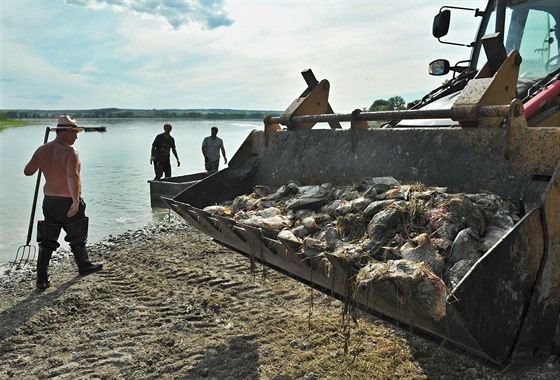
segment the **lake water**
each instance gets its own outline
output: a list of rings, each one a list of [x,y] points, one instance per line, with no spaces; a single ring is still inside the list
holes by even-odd
[[[230,120],[226,121],[202,120],[125,119],[78,119],[79,126],[92,127],[107,126],[107,132],[83,132],[78,134],[78,139],[74,145],[79,152],[82,165],[82,175],[83,197],[86,203],[86,214],[90,217],[89,242],[95,242],[107,236],[142,227],[155,219],[162,220],[168,215],[169,210],[150,207],[149,181],[154,177],[153,166],[149,164],[151,144],[156,135],[163,132],[163,125],[168,121],[173,127],[171,134],[175,139],[181,166],[177,167],[172,159],[172,175],[182,175],[204,171],[204,162],[201,150],[202,139],[210,134],[210,128],[216,125],[219,129],[218,136],[223,139],[228,159],[232,157],[252,129],[263,129],[262,120]],[[55,127],[56,119],[36,120],[37,124],[25,127],[7,129],[0,132],[0,154],[1,158],[0,187],[0,263],[6,263],[14,259],[18,248],[26,243],[36,180],[37,176],[27,177],[23,174],[23,169],[37,147],[43,143],[46,127]],[[36,245],[36,221],[42,219],[42,177],[33,226],[33,232],[30,244]],[[63,247],[69,248],[63,240],[63,232],[59,240]],[[55,138],[55,132],[50,132],[49,141]],[[226,168],[221,159],[220,169]]]

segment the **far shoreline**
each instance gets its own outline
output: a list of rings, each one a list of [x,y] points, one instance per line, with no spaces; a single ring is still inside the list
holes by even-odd
[[[2,131],[9,128],[14,128],[26,126],[35,124],[35,122],[31,121],[24,120],[18,119],[10,119],[0,118],[0,131]]]

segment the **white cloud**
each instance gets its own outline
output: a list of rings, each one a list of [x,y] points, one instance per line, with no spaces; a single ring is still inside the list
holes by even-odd
[[[192,23],[197,23],[208,29],[213,29],[231,25],[233,21],[229,18],[227,13],[224,9],[224,4],[223,0],[121,0],[66,0],[67,4],[78,6],[82,6],[97,10],[108,8],[116,12],[130,12],[142,16],[149,16],[162,17],[174,28],[179,28],[184,25]]]

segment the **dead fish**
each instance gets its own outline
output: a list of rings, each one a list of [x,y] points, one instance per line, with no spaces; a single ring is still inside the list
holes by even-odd
[[[362,241],[361,246],[364,251],[373,252],[371,253],[377,252],[377,250],[380,246],[380,242],[376,240],[369,238],[367,238]],[[376,256],[372,256],[372,258],[378,259],[378,257]]]
[[[383,193],[389,190],[390,188],[401,185],[400,182],[393,177],[374,177],[370,178],[365,178],[361,181],[364,188],[368,188],[368,191],[375,190],[378,194]]]
[[[300,225],[293,229],[292,228],[292,233],[297,237],[301,239],[311,234],[313,232],[309,230],[303,225]]]
[[[292,223],[290,219],[282,215],[277,215],[275,216],[266,218],[252,217],[240,221],[241,224],[248,225],[253,227],[266,229],[274,231],[280,231],[287,227],[291,227]]]
[[[302,186],[298,188],[298,192],[295,198],[287,202],[287,207],[289,210],[308,209],[314,210],[324,205],[326,202],[332,191],[333,185],[328,183],[320,185],[314,185]]]
[[[310,209],[314,210],[319,208],[325,204],[327,200],[327,197],[319,198],[303,197],[301,198],[297,198],[287,203],[286,207],[290,210],[306,209]]]
[[[453,213],[453,217],[456,218],[462,222],[464,227],[470,227],[472,230],[480,235],[483,235],[486,228],[486,220],[481,210],[467,197],[455,197],[448,201],[444,206]]]
[[[331,216],[325,213],[319,212],[320,213],[315,213],[312,215],[315,220],[316,223],[320,226],[324,226],[333,221],[334,218]]]
[[[309,249],[323,252],[326,248],[326,247],[325,243],[321,240],[313,238],[307,238],[303,239],[303,243],[304,249]]]
[[[381,248],[383,249],[381,256],[381,257],[383,261],[395,260],[404,259],[401,255],[400,248],[398,247],[394,247],[386,246]]]
[[[363,288],[371,288],[373,292],[384,293],[388,298],[398,300],[403,304],[408,303],[407,299],[412,296],[422,307],[427,314],[436,321],[442,319],[446,314],[446,305],[447,291],[445,285],[440,278],[434,275],[428,265],[424,263],[402,259],[403,260],[390,260],[385,263],[379,262],[372,262],[365,265],[356,276],[358,285]]]
[[[349,194],[355,191],[355,190],[354,186],[339,186],[334,189],[333,190],[333,196],[337,199],[352,200],[353,196]]]
[[[487,220],[487,223],[506,228],[512,227],[520,218],[517,208],[511,201],[504,200],[496,194],[490,193],[479,193],[477,194],[469,194],[467,195],[477,206],[484,214]]]
[[[343,244],[337,248],[333,253],[325,252],[325,256],[331,263],[335,268],[340,270],[347,271],[350,273],[356,273],[366,264],[361,261],[364,259],[364,253],[360,247],[349,244]]]
[[[359,212],[363,212],[372,202],[372,199],[363,197],[358,197],[350,202],[352,210]]]
[[[303,240],[302,252],[304,260],[309,260],[305,262],[310,266],[314,266],[313,261],[308,259],[320,258],[324,256],[324,252],[326,248],[324,242],[318,239],[310,238],[308,237]]]
[[[232,216],[233,213],[231,209],[228,207],[220,205],[213,205],[202,208],[204,209],[202,210],[215,215],[226,216]]]
[[[444,201],[440,201],[437,206],[427,211],[426,215],[428,219],[428,228],[431,233],[431,237],[435,240],[437,245],[447,251],[451,246],[457,234],[461,229],[460,222],[453,219],[450,212],[444,205]]]
[[[264,198],[260,198],[259,202],[257,206],[257,209],[263,209],[271,207],[274,207],[279,208],[277,207],[281,205],[281,202],[276,201],[269,199]]]
[[[410,186],[406,185],[401,185],[403,186],[397,186],[389,189],[385,192],[378,195],[377,199],[392,199],[405,200],[409,199],[410,190]]]
[[[476,262],[476,260],[468,259],[464,259],[455,263],[446,273],[444,278],[445,282],[449,289],[453,290],[460,282],[474,265]]]
[[[233,216],[234,220],[238,221],[238,222],[242,220],[247,219],[253,216],[243,211],[239,211]]]
[[[345,200],[349,201],[353,201],[361,197],[361,196],[359,192],[355,190],[351,190],[342,197]]]
[[[337,229],[330,223],[325,226],[324,231],[324,238],[328,249],[332,251],[339,245],[340,241],[340,234],[339,234]]]
[[[434,320],[439,321],[446,315],[447,299],[448,292],[444,283],[439,277],[427,274],[423,280],[418,282],[414,288],[413,293],[414,298],[420,305]]]
[[[416,199],[429,199],[433,198],[436,194],[442,194],[446,193],[447,189],[447,187],[429,187],[427,188],[423,188],[419,190],[414,190],[410,197],[412,197]]]
[[[376,199],[378,193],[374,186],[370,186],[362,195],[363,197],[372,199]]]
[[[344,215],[352,211],[352,205],[350,201],[343,199],[341,199],[339,203],[337,208],[335,210],[335,215],[337,216]]]
[[[291,230],[286,228],[286,229],[281,230],[277,235],[279,239],[281,239],[298,243],[302,243],[302,240],[298,238],[293,234]]]
[[[326,183],[321,185],[311,185],[303,186],[298,189],[297,197],[310,198],[321,198],[330,195],[333,188],[333,185],[329,183]]]
[[[395,202],[396,201],[392,199],[390,200],[384,200],[374,201],[372,202],[364,209],[363,214],[365,217],[370,218],[378,212],[387,207]]]
[[[485,234],[481,240],[481,249],[483,253],[487,252],[491,248],[499,241],[503,238],[510,229],[510,228],[505,229],[500,227],[493,226],[489,226],[486,230]]]
[[[500,212],[497,212],[493,214],[486,217],[487,221],[487,229],[489,225],[490,226],[501,229],[506,230],[512,228],[519,219],[520,218],[516,215],[509,214]]]
[[[459,261],[466,259],[477,261],[481,256],[481,244],[478,236],[470,227],[460,231],[457,235],[453,243],[448,261],[448,265],[452,266]]]
[[[439,320],[446,315],[446,305],[447,291],[442,280],[431,272],[431,268],[426,263],[404,260],[388,261],[388,273],[391,279],[397,286],[399,290],[412,295],[412,296],[435,321]]]
[[[268,207],[262,210],[258,210],[255,215],[261,218],[269,218],[277,215],[281,215],[282,213],[279,208],[275,207]]]
[[[487,193],[481,194],[473,194],[468,196],[477,206],[484,213],[488,226],[492,225],[493,226],[504,229],[508,229],[512,227],[519,221],[520,217],[514,204],[504,200],[495,194]]]
[[[317,231],[321,228],[320,227],[317,223],[315,218],[313,217],[307,217],[302,220],[302,225],[307,229],[312,232]]]
[[[443,257],[439,253],[436,246],[433,245],[429,237],[425,232],[403,245],[400,249],[400,254],[403,259],[412,260],[428,264],[434,273],[439,276],[442,276],[445,269],[445,265]]]
[[[434,245],[440,250],[443,252],[444,257],[449,256],[445,254],[445,253],[450,250],[450,249],[452,245],[453,241],[438,237],[432,237],[431,240]]]
[[[300,209],[298,210],[294,210],[287,212],[293,214],[295,225],[301,224],[301,221],[307,217],[312,216],[316,214],[313,210],[304,209]]]
[[[267,218],[282,214],[281,210],[275,207],[269,207],[262,210],[257,211],[256,216],[263,218]]]
[[[364,288],[369,286],[377,280],[382,278],[385,273],[387,272],[388,264],[385,262],[372,261],[361,268],[359,272],[356,277],[356,281],[358,286]]]
[[[299,251],[303,244],[302,240],[294,235],[289,229],[283,229],[278,233],[277,238],[290,252],[294,253]]]
[[[436,247],[432,247],[431,243],[427,234],[424,233],[409,241],[402,245],[400,249],[400,254],[404,259],[420,261],[426,261],[421,258],[433,256]]]
[[[280,186],[274,193],[267,196],[266,198],[268,199],[272,199],[276,200],[292,195],[297,194],[299,187],[296,183],[290,182],[289,184]]]
[[[396,227],[403,222],[404,214],[402,208],[398,207],[389,207],[374,215],[369,223],[367,227],[368,235],[371,238],[375,240],[379,239],[388,231]]]
[[[432,237],[440,240],[437,240],[439,246],[446,250],[450,248],[457,235],[460,230],[460,226],[459,226],[450,220],[443,220],[438,228],[432,233]]]
[[[270,187],[262,185],[256,185],[255,187],[254,185],[253,192],[259,197],[264,198],[268,196],[272,193],[272,189]]]
[[[428,227],[431,231],[435,231],[440,228],[445,221],[449,221],[451,218],[450,212],[446,209],[444,205],[444,201],[438,201],[437,206],[430,209],[426,212],[426,216],[428,220]]]
[[[234,199],[231,209],[235,212],[242,210],[244,211],[248,211],[253,209],[258,205],[260,201],[259,200],[247,195],[240,195]]]
[[[342,202],[342,200],[340,199],[336,199],[333,201],[325,205],[321,208],[321,211],[333,217],[336,216],[336,210]]]

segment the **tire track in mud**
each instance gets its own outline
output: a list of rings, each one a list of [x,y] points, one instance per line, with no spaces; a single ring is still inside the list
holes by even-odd
[[[191,231],[183,244],[177,234],[137,243],[135,248],[126,244],[111,250],[89,250],[93,258],[102,256],[105,263],[104,271],[82,278],[69,278],[52,270],[53,286],[39,297],[45,297],[51,305],[37,309],[20,328],[25,331],[45,337],[40,349],[33,345],[18,345],[17,338],[8,336],[5,342],[12,348],[30,355],[3,355],[4,366],[23,369],[23,373],[64,378],[89,377],[101,373],[105,376],[119,378],[130,376],[138,378],[158,378],[166,373],[186,374],[208,355],[208,349],[191,349],[188,343],[197,340],[205,342],[210,350],[254,333],[251,318],[263,314],[260,319],[289,319],[291,314],[283,308],[284,303],[301,297],[302,287],[269,270],[266,278],[262,277],[262,267],[251,273],[248,259],[224,249],[205,238],[194,238]],[[150,252],[163,249],[167,254],[151,257]],[[64,281],[74,281],[64,292],[57,291],[64,286]]]

